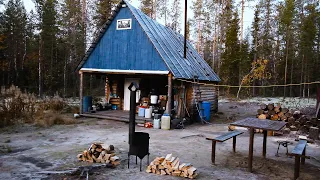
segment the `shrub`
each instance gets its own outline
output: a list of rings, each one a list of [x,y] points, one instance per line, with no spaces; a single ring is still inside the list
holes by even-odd
[[[60,116],[62,110],[68,108],[68,105],[64,102],[62,98],[55,96],[52,98],[37,99],[34,94],[26,93],[22,93],[20,89],[14,85],[9,88],[2,87],[0,97],[0,127],[11,125],[18,123],[35,123],[40,126],[47,127],[51,126],[55,124],[72,124],[75,122],[69,119],[65,119]]]
[[[34,95],[29,93],[22,93],[18,87],[12,86],[11,87],[7,89],[3,87],[1,88],[0,101],[0,127],[2,126],[11,125],[18,121],[28,122],[32,122],[32,119],[34,114],[36,110],[36,99]]]

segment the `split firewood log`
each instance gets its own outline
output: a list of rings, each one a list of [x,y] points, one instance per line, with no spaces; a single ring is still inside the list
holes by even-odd
[[[267,105],[267,109],[270,111],[274,109],[274,105],[275,104],[271,103]]]
[[[161,175],[166,175],[167,173],[165,171],[161,169]]]
[[[118,160],[116,161],[114,161],[110,163],[114,166],[118,166],[120,163],[120,161]]]
[[[283,108],[282,107],[281,112],[285,113],[284,114],[288,112],[290,110],[287,108]]]
[[[300,125],[302,125],[306,124],[307,120],[307,117],[304,115],[300,117],[298,121],[300,122]]]
[[[175,176],[180,176],[181,172],[182,171],[177,170],[179,171],[176,171],[172,172],[172,175]]]
[[[279,118],[278,114],[274,114],[271,118],[271,120],[278,120]]]
[[[261,119],[267,119],[267,116],[265,114],[261,114],[261,116],[260,114],[258,118]]]
[[[283,121],[286,121],[287,120],[287,116],[284,115],[279,118]]]
[[[188,168],[188,171],[187,169],[189,176],[194,174],[197,169],[193,167],[189,167],[191,168]]]
[[[78,154],[77,157],[79,161],[83,161],[84,159],[84,158],[83,154]]]
[[[116,161],[120,159],[118,156],[112,156],[114,157],[110,157],[110,161],[112,162]]]
[[[171,161],[172,155],[173,154],[167,154],[165,158],[165,160],[169,161],[170,159]]]
[[[276,106],[276,108],[275,106],[273,110],[277,113],[279,113],[281,111],[281,107],[280,106]]]
[[[257,110],[258,115],[260,115],[264,113],[264,110],[260,109]]]
[[[284,113],[283,112],[279,112],[278,115],[280,117],[284,115]]]
[[[288,118],[293,117],[292,113],[288,112],[284,114],[286,115],[285,116]]]
[[[150,165],[148,166],[147,167],[146,172],[149,173],[153,172],[152,171],[151,165]]]
[[[265,110],[267,110],[267,105],[265,104],[261,104],[260,107],[260,109]]]
[[[273,110],[269,110],[268,113],[268,115],[272,116],[276,114],[277,113]]]
[[[295,118],[293,117],[289,117],[288,120],[288,124],[293,125],[295,121]]]
[[[295,119],[299,119],[301,116],[301,112],[299,111],[294,111],[293,116]]]

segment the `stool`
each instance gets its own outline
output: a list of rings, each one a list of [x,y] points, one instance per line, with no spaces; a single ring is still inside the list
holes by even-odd
[[[281,144],[283,147],[286,147],[286,151],[287,153],[286,154],[288,158],[288,144],[293,144],[290,142],[285,140],[283,141],[277,141],[278,145],[277,152],[275,156],[279,157],[279,153],[278,152]]]

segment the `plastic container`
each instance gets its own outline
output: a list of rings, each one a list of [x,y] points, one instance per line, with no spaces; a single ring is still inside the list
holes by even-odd
[[[111,108],[113,110],[117,110],[117,105],[112,105]]]
[[[154,129],[160,129],[161,127],[161,120],[159,119],[154,119],[153,124]]]
[[[164,114],[161,118],[161,129],[168,130],[170,129],[170,118],[169,114]]]
[[[157,104],[158,98],[158,96],[156,95],[151,95],[151,104]]]
[[[141,107],[139,107],[138,112],[138,116],[140,117],[144,117],[145,115],[145,108]]]
[[[84,96],[83,99],[83,112],[90,112],[92,105],[92,97],[90,96]]]
[[[211,107],[211,103],[207,101],[203,101],[202,103],[203,113],[205,117],[205,120],[209,122],[210,120],[210,116],[211,112],[210,114]]]
[[[145,118],[151,118],[152,114],[152,108],[147,108],[149,109],[145,109]]]

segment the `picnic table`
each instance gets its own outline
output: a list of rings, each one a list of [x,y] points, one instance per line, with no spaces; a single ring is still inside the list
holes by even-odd
[[[249,149],[248,168],[249,172],[252,172],[253,151],[254,137],[254,130],[257,129],[262,129],[263,131],[263,149],[262,153],[263,157],[266,157],[266,153],[267,135],[267,131],[278,131],[282,129],[286,124],[286,122],[281,121],[267,120],[263,120],[256,118],[247,118],[231,123],[230,125],[236,126],[249,128],[250,134],[249,145]]]

